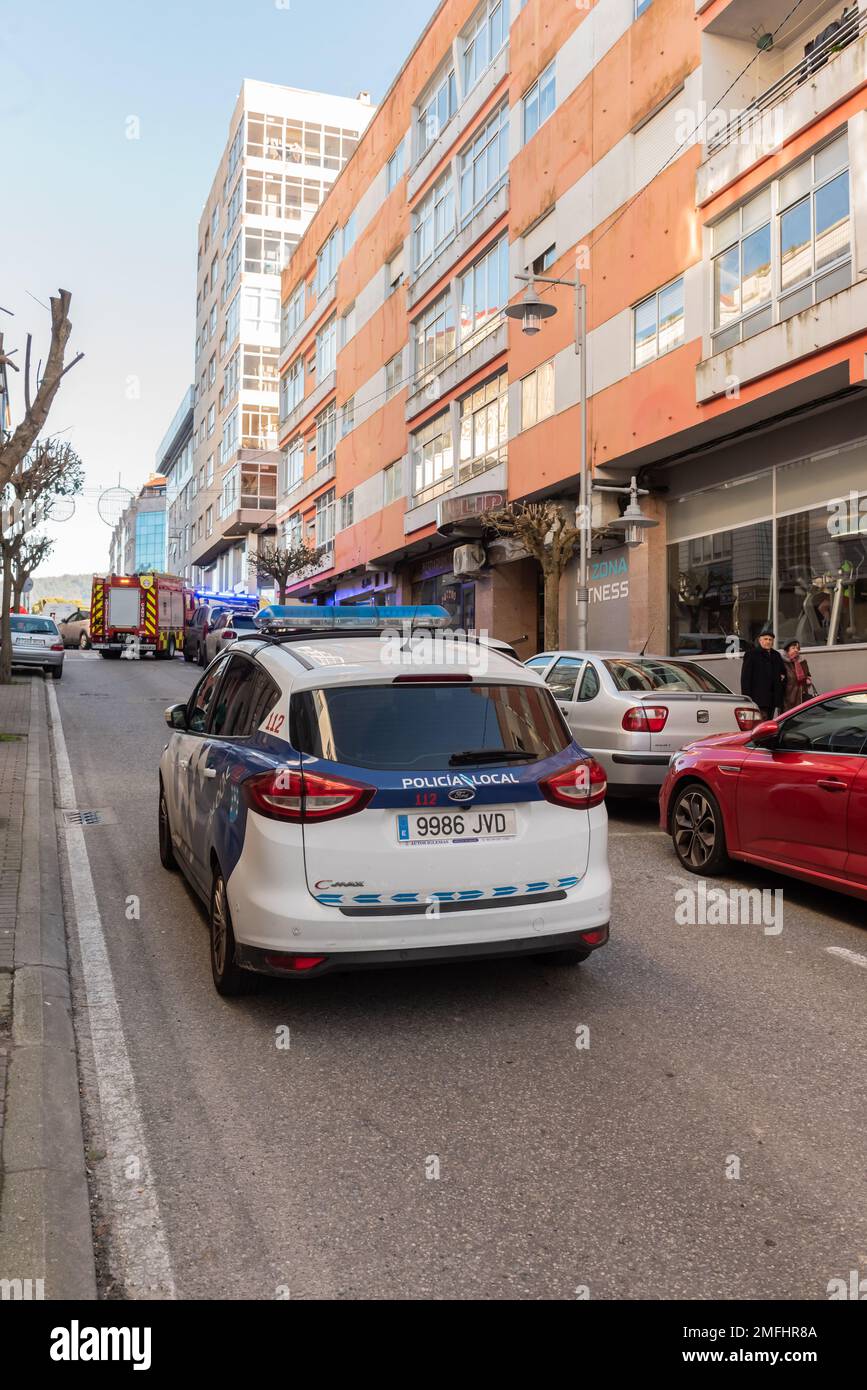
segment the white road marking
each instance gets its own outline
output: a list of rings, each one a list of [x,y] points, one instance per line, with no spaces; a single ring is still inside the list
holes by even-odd
[[[88,1007],[88,1020],[97,1077],[107,1161],[114,1206],[114,1228],[121,1264],[120,1275],[130,1299],[171,1299],[177,1297],[170,1258],[144,1135],[144,1127],[119,1011],[110,964],[82,826],[65,827],[67,857]],[[47,683],[51,723],[53,729],[59,806],[64,809],[76,808],[76,795],[56,694],[51,684]],[[137,1159],[139,1177],[126,1177],[130,1161]]]
[[[826,952],[863,968],[867,968],[867,956],[859,954],[846,948],[838,947],[826,947]]]

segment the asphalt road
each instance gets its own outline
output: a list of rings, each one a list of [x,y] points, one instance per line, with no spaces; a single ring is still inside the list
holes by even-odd
[[[226,1003],[210,984],[205,918],[181,877],[163,872],[156,852],[157,762],[166,736],[162,708],[191,690],[198,670],[183,663],[118,663],[73,653],[57,693],[78,808],[107,812],[84,836],[177,1295],[192,1298],[575,1298],[582,1287],[593,1298],[826,1298],[829,1279],[867,1271],[865,1008],[867,944],[863,905],[744,869],[737,879],[749,886],[784,888],[784,930],[774,937],[753,926],[683,926],[674,922],[678,867],[649,807],[615,807],[610,826],[615,898],[610,945],[576,971],[527,960],[340,976],[293,986],[268,981],[258,996]],[[112,1297],[124,1292],[126,1264],[102,1153],[112,1149],[114,1115],[101,1115],[81,977],[77,1000],[104,1288]],[[129,895],[140,898],[140,920],[126,920]],[[580,1026],[589,1028],[589,1049],[575,1047]]]

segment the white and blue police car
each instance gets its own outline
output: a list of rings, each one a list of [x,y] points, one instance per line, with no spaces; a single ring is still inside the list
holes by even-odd
[[[446,632],[450,619],[443,608],[274,607],[258,614],[258,628],[214,659],[188,701],[165,711],[171,734],[160,761],[159,842],[163,866],[181,870],[209,908],[213,982],[221,995],[242,994],[259,974],[304,979],[338,970],[548,952],[561,963],[581,961],[608,939],[611,885],[608,863],[605,772],[576,744],[550,692],[535,672],[475,639]]]

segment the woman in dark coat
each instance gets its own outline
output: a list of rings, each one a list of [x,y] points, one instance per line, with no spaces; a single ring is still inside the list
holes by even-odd
[[[817,693],[807,661],[801,655],[800,643],[794,639],[785,644],[786,667],[784,695],[782,709],[786,711],[794,708]]]
[[[757,645],[747,651],[743,662],[741,679],[742,693],[754,701],[760,710],[765,720],[770,720],[783,705],[786,677],[786,665],[781,655],[774,647],[774,632],[767,626],[759,636]]]

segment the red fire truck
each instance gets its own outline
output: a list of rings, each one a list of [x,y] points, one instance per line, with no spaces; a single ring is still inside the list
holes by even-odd
[[[178,577],[159,573],[124,576],[93,577],[90,630],[92,646],[104,658],[118,658],[130,643],[137,647],[139,654],[153,653],[154,657],[170,659],[183,648],[185,624],[191,616],[195,606],[194,591]]]

